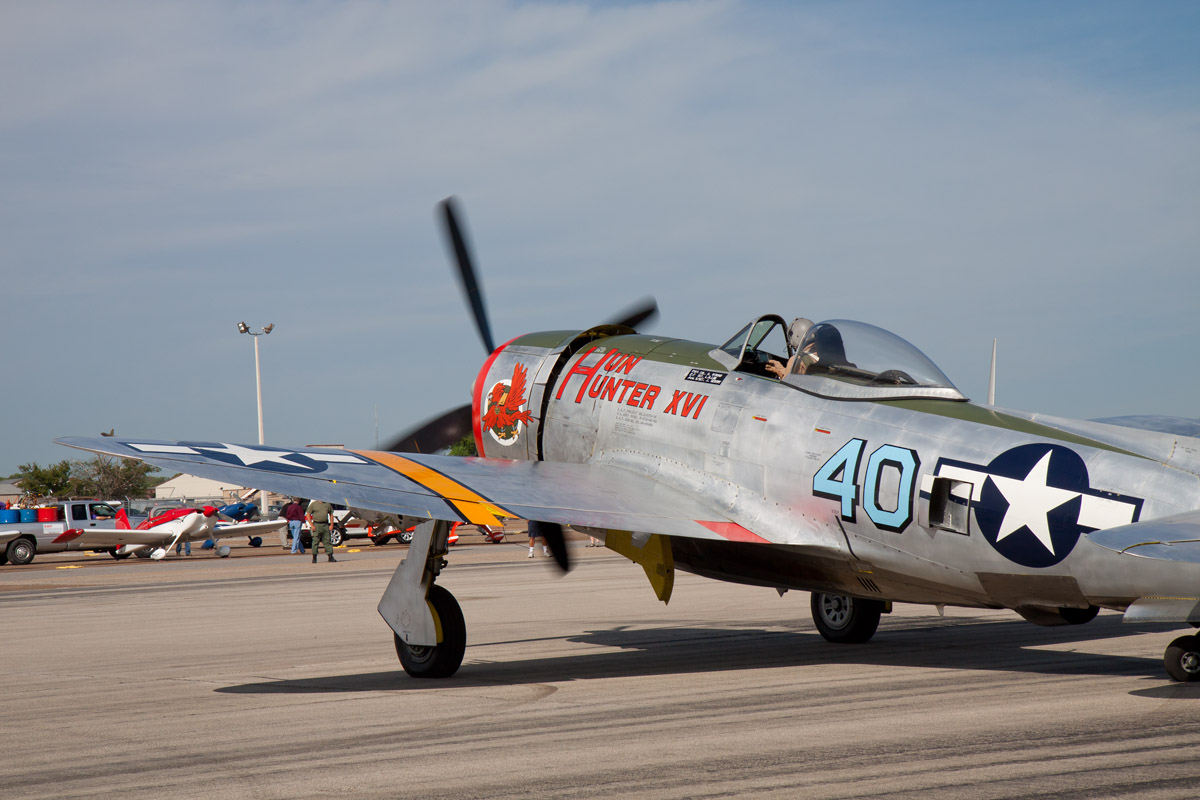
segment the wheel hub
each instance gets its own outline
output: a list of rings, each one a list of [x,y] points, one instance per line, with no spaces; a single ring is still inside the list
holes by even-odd
[[[840,628],[847,626],[852,610],[852,601],[847,597],[842,596],[824,595],[821,608],[824,619],[831,627]]]
[[[413,645],[402,643],[402,645],[405,649],[407,654],[412,661],[419,663],[426,663],[432,658],[435,652],[435,648],[431,646]]]
[[[1183,653],[1180,663],[1184,671],[1193,675],[1200,674],[1200,652],[1194,651]]]

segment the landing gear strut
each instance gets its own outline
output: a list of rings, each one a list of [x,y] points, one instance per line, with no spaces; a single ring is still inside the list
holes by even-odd
[[[1167,647],[1164,656],[1164,664],[1167,672],[1173,680],[1181,682],[1188,682],[1200,680],[1200,636],[1192,635],[1177,638]]]
[[[408,555],[397,568],[379,604],[379,611],[393,631],[397,654],[405,671],[414,678],[446,678],[454,674],[460,666],[465,653],[466,635],[465,621],[458,603],[450,592],[433,582],[446,564],[450,523],[442,521],[429,521],[418,526],[414,532]]]
[[[882,601],[858,598],[847,596],[813,592],[811,597],[812,616],[820,634],[828,641],[838,643],[863,643],[868,641],[876,631],[885,605]]]

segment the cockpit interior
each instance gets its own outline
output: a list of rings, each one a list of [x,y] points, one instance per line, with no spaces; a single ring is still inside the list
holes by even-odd
[[[835,319],[812,324],[795,348],[788,340],[788,328],[782,317],[770,313],[752,321],[709,355],[731,370],[775,380],[813,394],[846,399],[894,399],[912,397],[966,400],[949,379],[924,353],[902,338],[877,326],[850,320]]]

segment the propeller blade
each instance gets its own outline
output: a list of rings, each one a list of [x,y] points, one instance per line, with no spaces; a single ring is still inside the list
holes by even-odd
[[[472,434],[472,404],[467,404],[426,421],[413,430],[408,431],[387,443],[383,449],[392,452],[431,453],[454,444],[467,435]]]
[[[461,285],[473,314],[478,331],[489,356],[495,349],[489,321],[484,304],[482,293],[476,275],[469,247],[458,220],[461,215],[456,209],[457,203],[454,197],[448,197],[439,203],[443,216],[446,233],[453,249]]]
[[[640,324],[652,322],[658,315],[657,303],[653,297],[646,297],[627,308],[614,320],[607,324],[621,325],[636,329]]]
[[[550,550],[556,562],[563,572],[568,572],[571,568],[561,524],[529,520],[528,530],[531,538],[539,535]]]

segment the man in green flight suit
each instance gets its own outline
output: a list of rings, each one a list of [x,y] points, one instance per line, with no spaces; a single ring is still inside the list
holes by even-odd
[[[319,543],[323,541],[329,562],[335,562],[330,543],[330,523],[333,510],[331,505],[325,501],[313,499],[308,505],[307,512],[311,520],[312,556],[312,562],[316,563],[319,550]]]

